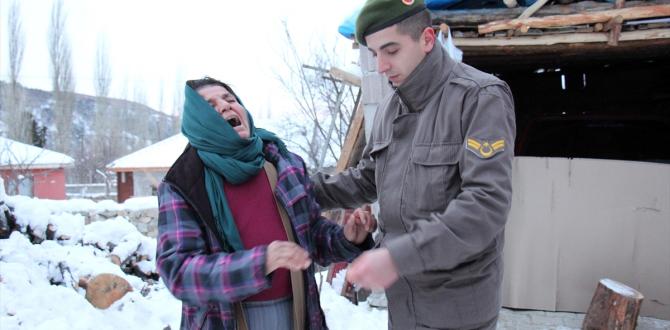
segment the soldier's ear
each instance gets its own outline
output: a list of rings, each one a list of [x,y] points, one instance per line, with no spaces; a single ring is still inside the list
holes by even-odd
[[[430,52],[435,44],[436,40],[435,29],[434,31],[432,27],[426,27],[423,31],[420,38],[420,43],[422,50],[426,53]]]

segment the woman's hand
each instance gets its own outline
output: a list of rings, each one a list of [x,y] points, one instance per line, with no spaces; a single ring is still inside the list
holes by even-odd
[[[361,244],[366,239],[367,235],[376,229],[376,220],[372,215],[370,205],[366,205],[365,207],[356,209],[351,215],[345,218],[344,225],[344,235],[349,242],[356,244]]]
[[[285,268],[293,271],[307,269],[312,262],[307,251],[295,243],[287,241],[273,241],[268,245],[266,254],[266,275],[279,268]]]

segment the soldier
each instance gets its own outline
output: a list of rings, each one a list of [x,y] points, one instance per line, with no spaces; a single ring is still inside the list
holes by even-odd
[[[359,165],[334,176],[319,173],[313,178],[318,202],[324,208],[353,208],[377,200],[380,208],[378,220],[381,232],[379,248],[365,252],[350,265],[347,275],[348,280],[368,288],[386,288],[390,329],[495,329],[501,304],[504,228],[512,197],[511,175],[515,134],[515,120],[512,96],[507,84],[493,76],[451,59],[436,40],[430,17],[422,0],[367,0],[356,21],[356,39],[376,57],[378,72],[386,76],[395,92],[379,105],[370,137]]]

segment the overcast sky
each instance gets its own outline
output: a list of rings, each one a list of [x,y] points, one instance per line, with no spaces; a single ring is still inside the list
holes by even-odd
[[[161,85],[163,89],[163,111],[170,113],[173,103],[175,90],[183,91],[183,80],[209,75],[231,83],[246,105],[256,116],[288,111],[292,108],[290,100],[275,78],[283,70],[282,53],[283,30],[282,21],[286,21],[304,57],[321,42],[330,47],[336,46],[342,66],[358,60],[356,52],[351,50],[352,42],[338,34],[337,27],[363,0],[332,0],[248,1],[200,0],[186,1],[133,0],[65,0],[67,33],[72,45],[74,74],[77,92],[93,95],[93,74],[96,46],[99,39],[105,39],[110,56],[113,83],[110,96],[133,99],[138,89],[144,91],[149,107],[158,108]],[[49,60],[47,38],[52,0],[20,0],[26,44],[24,59],[19,80],[25,86],[47,90],[51,89]],[[8,81],[7,14],[12,0],[0,0],[0,80]]]

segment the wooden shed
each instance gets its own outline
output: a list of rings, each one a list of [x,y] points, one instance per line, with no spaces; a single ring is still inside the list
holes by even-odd
[[[107,165],[107,170],[115,172],[117,176],[117,201],[120,203],[131,197],[156,195],[157,188],[167,171],[183,151],[188,143],[187,139],[182,134],[178,134],[139,150],[113,161]]]

